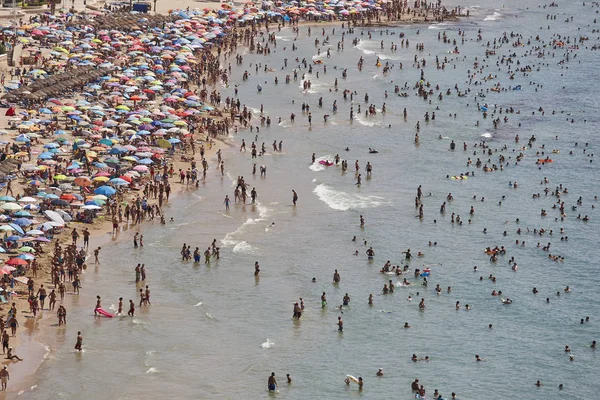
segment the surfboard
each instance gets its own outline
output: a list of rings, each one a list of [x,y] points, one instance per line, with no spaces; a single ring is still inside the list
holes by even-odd
[[[347,378],[351,381],[358,384],[359,382],[357,378],[351,375],[347,375]]]

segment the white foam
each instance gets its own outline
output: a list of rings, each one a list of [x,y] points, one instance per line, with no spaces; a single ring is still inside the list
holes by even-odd
[[[194,307],[198,307],[202,305],[204,303],[202,302],[198,302],[198,303],[194,305]]]
[[[234,246],[233,251],[234,253],[238,253],[253,254],[255,249],[254,247],[249,244],[245,241],[241,241]]]
[[[357,209],[372,208],[380,206],[384,204],[390,204],[384,198],[376,196],[364,196],[356,194],[351,194],[344,192],[335,190],[324,184],[318,184],[313,191],[318,196],[320,200],[327,204],[332,209],[340,211],[346,211],[352,209]]]
[[[361,124],[362,125],[371,127],[380,125],[378,124],[380,123],[370,120],[366,119],[362,114],[356,114],[354,118],[354,120]]]
[[[368,41],[362,40],[354,47],[359,50],[364,53],[362,54],[368,55],[372,55],[376,53],[375,51],[366,49],[366,46],[368,46]]]
[[[153,367],[149,368],[146,372],[146,374],[153,374],[159,372],[159,370]]]
[[[269,337],[268,339],[267,337],[266,342],[262,343],[261,346],[262,348],[267,349],[272,347],[276,344],[274,342],[270,341]]]
[[[481,135],[481,137],[488,138],[492,138],[492,134],[490,133],[485,133]]]
[[[206,312],[205,315],[210,319],[214,319],[212,315],[210,313]]]
[[[438,23],[428,26],[428,29],[433,30],[441,30],[446,29],[446,27],[450,25],[449,23],[445,23],[441,22],[443,23]]]
[[[501,19],[503,16],[503,14],[496,12],[494,12],[494,13],[485,17],[484,21],[495,21]]]
[[[258,211],[258,218],[249,218],[239,227],[235,231],[227,233],[221,241],[222,245],[225,247],[234,247],[242,241],[236,239],[236,236],[242,233],[247,226],[255,224],[265,220],[270,214],[270,209],[259,202],[256,202],[256,207]]]
[[[328,154],[320,157],[316,158],[314,163],[312,163],[309,167],[310,170],[316,172],[322,171],[326,169],[326,166],[323,165],[318,162],[323,161],[333,161],[333,156]]]
[[[375,50],[371,50],[366,47],[372,46],[372,48],[375,46],[380,46],[379,42],[364,40],[362,40],[354,47],[359,50],[364,54],[369,56],[376,55],[381,61],[386,60],[399,60],[398,56],[389,55],[382,52],[383,50],[379,48],[379,52]]]

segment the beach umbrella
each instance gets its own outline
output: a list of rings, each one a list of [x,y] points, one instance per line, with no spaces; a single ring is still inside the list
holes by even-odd
[[[28,210],[34,211],[39,209],[40,207],[38,205],[34,204],[28,204],[24,206],[23,209]]]
[[[109,186],[101,186],[94,190],[95,195],[96,194],[100,194],[104,195],[108,197],[113,196],[116,192],[117,191],[113,188]]]
[[[20,258],[15,258],[17,257],[9,259],[6,263],[6,265],[27,265],[27,261],[24,260]]]
[[[74,180],[74,184],[78,186],[84,187],[91,186],[92,184],[92,182],[90,178],[86,177],[78,177]]]
[[[60,206],[68,206],[69,204],[69,202],[65,200],[58,198],[59,199],[55,199],[51,200],[51,204],[53,205]]]
[[[32,214],[26,211],[22,210],[15,212],[14,215],[14,216],[19,217],[32,217]]]
[[[15,258],[17,258],[22,259],[27,261],[30,260],[34,260],[35,258],[36,257],[32,254],[28,253],[23,253],[25,254],[21,254]]]
[[[15,201],[16,199],[13,197],[6,195],[0,197],[0,201],[11,202]]]
[[[29,246],[24,246],[20,248],[17,251],[24,253],[35,253],[35,249]]]
[[[16,224],[22,227],[23,226],[28,226],[34,223],[29,219],[27,218],[19,218],[15,220],[14,219],[14,224]]]
[[[40,230],[34,229],[26,232],[28,233],[26,234],[31,235],[40,235],[44,234],[44,232]]]
[[[5,237],[5,241],[11,241],[15,242],[19,240],[20,238],[20,236],[19,236],[14,235],[10,236],[6,238]]]
[[[1,226],[0,227],[0,231],[11,232],[15,230],[14,228],[9,225],[3,225]]]
[[[88,204],[81,207],[84,210],[98,210],[103,208],[95,204]]]
[[[35,198],[26,196],[19,199],[18,202],[23,203],[34,203],[38,201]]]
[[[23,235],[25,234],[23,230],[20,225],[19,225],[15,223],[11,222],[11,223],[7,224],[12,227],[18,234]]]
[[[129,185],[129,181],[128,183],[126,180],[119,178],[114,178],[109,181],[109,182],[114,185],[119,186],[124,186]]]
[[[0,207],[1,208],[8,211],[17,211],[21,209],[22,208],[19,204],[13,203],[4,203],[6,204],[2,204]]]

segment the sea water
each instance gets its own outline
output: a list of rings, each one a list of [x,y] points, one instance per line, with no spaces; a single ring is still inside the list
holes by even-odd
[[[132,228],[120,235],[124,240],[102,247],[101,265],[87,269],[80,297],[67,296],[69,315],[67,329],[52,327],[46,336],[54,351],[37,374],[38,386],[26,394],[30,398],[130,399],[143,397],[241,399],[267,398],[267,377],[274,371],[280,382],[280,396],[291,399],[341,399],[358,397],[357,386],[344,386],[345,374],[364,377],[363,398],[411,398],[410,382],[419,377],[430,397],[436,387],[447,398],[453,390],[462,399],[562,398],[587,399],[597,396],[600,362],[589,344],[598,338],[598,303],[595,249],[599,240],[597,213],[590,208],[599,187],[597,167],[581,152],[586,141],[590,154],[596,152],[598,68],[596,53],[583,49],[564,68],[557,64],[565,50],[545,48],[556,57],[521,59],[521,66],[531,65],[534,72],[508,80],[505,64],[495,68],[497,56],[521,55],[530,48],[505,45],[487,60],[485,43],[512,31],[549,41],[548,24],[564,37],[589,33],[595,10],[578,2],[562,2],[558,8],[541,9],[536,2],[508,3],[505,8],[487,0],[470,5],[471,18],[439,24],[393,27],[390,31],[405,33],[412,47],[402,50],[398,38],[373,29],[371,42],[365,29],[346,35],[344,52],[336,52],[341,29],[331,36],[332,58],[321,57],[328,67],[314,66],[312,91],[303,92],[299,81],[284,85],[286,71],[279,71],[286,57],[290,66],[316,55],[315,37],[324,40],[317,26],[309,39],[303,27],[298,52],[289,51],[294,35],[288,27],[277,33],[279,47],[267,57],[246,53],[243,67],[233,66],[232,81],[239,83],[241,102],[258,111],[263,104],[274,124],[260,129],[258,145],[265,142],[269,154],[257,160],[233,150],[225,154],[227,177],[211,169],[206,184],[197,189],[189,188],[164,210],[175,223],[143,225],[145,248],[132,249]],[[522,85],[522,91],[496,92],[475,100],[479,87],[473,85],[468,96],[457,99],[455,91],[440,102],[433,96],[431,105],[408,90],[409,98],[394,97],[393,86],[414,85],[421,71],[412,67],[414,54],[428,59],[424,77],[443,92],[457,84],[464,91],[476,56],[496,78],[482,87]],[[145,262],[153,306],[136,308],[136,318],[93,318],[94,296],[101,295],[105,304],[138,299],[133,267]],[[432,264],[428,288],[409,275],[412,287],[397,287],[394,294],[381,295],[382,286],[393,276],[378,273],[385,261],[404,265],[402,250],[426,253],[410,261],[411,270]],[[493,150],[506,145],[507,169],[490,173],[466,165],[467,158],[488,160],[473,144],[485,140]],[[258,193],[258,205],[232,205],[230,213],[224,213],[223,197],[232,194],[233,179],[241,174]],[[180,261],[179,251],[184,242],[203,251],[215,238],[221,247],[221,259],[208,265]],[[477,108],[476,101],[522,111],[496,130]],[[566,219],[555,223],[554,198],[543,194],[545,185],[552,190],[560,184],[568,187]],[[311,154],[331,160],[337,154],[348,161],[350,171],[311,165]],[[342,100],[343,89],[355,90],[354,111],[361,103],[363,114],[349,122],[350,100]],[[538,169],[535,153],[543,143],[556,162]],[[514,166],[517,150],[532,134],[538,138],[519,165]],[[495,265],[482,250],[499,245],[509,250]],[[424,193],[424,220],[419,221],[413,200],[420,184]],[[447,53],[455,47],[436,40],[440,30],[459,41],[460,54]],[[537,244],[553,243],[550,253],[565,256],[565,263],[552,262]],[[292,320],[293,304],[303,298],[307,307],[300,321]],[[380,109],[385,101],[388,113],[366,118],[364,112],[370,102]],[[388,76],[375,66],[376,55],[396,66]],[[72,350],[77,330],[83,331],[85,354]],[[362,187],[355,186],[354,161],[359,160],[363,176]],[[267,178],[250,175],[254,163],[267,166]],[[311,105],[312,130],[299,108],[303,102]],[[245,131],[233,139],[236,145],[243,137],[249,147],[256,133]],[[460,182],[445,177],[475,170],[475,176]],[[536,237],[526,229],[553,229],[554,236]],[[444,71],[435,69],[435,55],[450,59]],[[504,306],[491,290],[500,290],[514,302]],[[455,196],[443,216],[438,211],[449,192]],[[352,299],[341,315],[336,309],[346,292]],[[414,146],[415,123],[421,120],[421,144]],[[273,140],[283,141],[283,153],[271,154]],[[431,357],[430,362],[410,362],[411,354]],[[464,225],[450,224],[450,213],[460,214]],[[368,160],[374,167],[372,179],[367,180],[364,166]],[[377,255],[370,264],[364,252],[372,245]],[[331,285],[334,268],[341,272],[341,284]],[[291,206],[291,189],[299,193],[298,207]],[[436,120],[425,124],[424,112],[436,112]],[[516,273],[507,263],[512,255],[520,265]],[[337,316],[344,317],[344,333],[337,332]],[[574,212],[570,208],[581,195],[585,203]],[[321,309],[320,293],[327,292],[328,307]],[[565,344],[573,348],[574,362],[563,352]],[[578,213],[591,215],[588,224],[575,218]],[[261,265],[260,278],[253,277],[255,260]],[[249,81],[240,84],[244,69],[251,71]],[[460,46],[459,29],[466,30],[466,43]],[[559,228],[563,228],[570,241],[560,242]],[[418,301],[424,297],[428,309],[419,312]],[[354,36],[364,40],[356,49],[350,43]],[[356,67],[360,56],[366,60],[362,73]],[[559,14],[557,21],[546,21],[546,13]],[[425,43],[425,52],[415,52],[415,43]],[[391,40],[399,45],[397,53],[388,51]],[[455,310],[456,300],[472,309]],[[441,296],[434,293],[436,283],[445,290]],[[295,380],[289,387],[285,382],[286,372]],[[348,68],[348,80],[341,79],[341,69]],[[359,228],[359,215],[367,220],[364,229]],[[366,304],[370,293],[374,294],[374,307]],[[297,114],[295,124],[288,123],[291,112]],[[456,151],[449,151],[450,139],[457,143]],[[401,116],[405,106],[409,110],[406,123]],[[384,368],[384,377],[376,378],[377,368]],[[263,73],[265,63],[277,72]],[[331,111],[334,99],[338,101],[338,113]],[[548,217],[540,218],[540,208],[548,210]],[[527,242],[525,247],[515,246],[515,239]],[[498,278],[496,284],[487,279],[491,273]],[[592,317],[590,323],[578,324],[586,316]],[[474,41],[480,28],[484,39]],[[477,364],[475,353],[487,360]],[[340,92],[332,91],[337,77]],[[232,86],[222,96],[234,95]],[[263,63],[256,75],[254,63]],[[546,176],[551,184],[539,185]],[[568,284],[573,292],[561,293]],[[575,22],[563,23],[572,14]],[[517,190],[508,184],[518,180]],[[369,146],[380,153],[368,154]]]

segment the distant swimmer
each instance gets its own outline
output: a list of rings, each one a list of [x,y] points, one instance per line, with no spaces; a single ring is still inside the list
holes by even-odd
[[[369,149],[369,153],[372,154],[378,154],[379,152],[377,150],[370,148]]]

